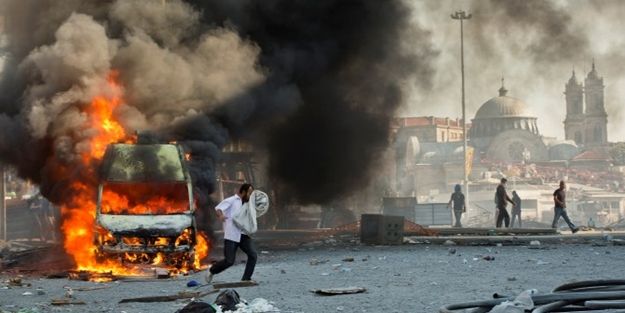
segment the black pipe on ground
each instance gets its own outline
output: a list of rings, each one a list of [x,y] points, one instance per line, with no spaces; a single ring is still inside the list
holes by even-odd
[[[592,280],[566,284],[556,287],[550,294],[536,295],[531,296],[535,306],[531,312],[535,313],[564,312],[587,311],[603,311],[613,309],[623,309],[625,305],[625,280]],[[514,301],[515,297],[504,297],[496,293],[493,300],[478,301],[455,304],[443,306],[439,310],[440,313],[453,313],[458,310],[471,309],[471,312],[489,312],[493,307],[506,301]]]

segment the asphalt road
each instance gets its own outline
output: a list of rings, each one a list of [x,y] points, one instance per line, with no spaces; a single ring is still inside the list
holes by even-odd
[[[259,255],[259,261],[254,278],[259,281],[260,286],[236,289],[244,299],[264,298],[272,302],[283,312],[436,312],[442,304],[488,299],[493,293],[517,294],[524,290],[533,288],[546,292],[563,283],[579,280],[625,278],[625,246],[602,246],[565,244],[559,245],[542,245],[539,250],[523,246],[480,247],[470,246],[449,246],[417,244],[391,247],[358,246],[354,247],[324,247],[286,251],[265,251]],[[132,297],[175,294],[185,290],[195,290],[185,286],[190,279],[202,280],[203,272],[186,277],[148,282],[118,282],[105,284],[33,277],[23,278],[33,286],[0,289],[0,309],[13,313],[25,308],[34,312],[126,312],[173,313],[185,305],[186,301],[147,304],[137,303],[119,304],[120,299]],[[107,289],[88,291],[74,291],[74,297],[88,305],[51,307],[51,299],[64,297],[66,291],[63,286],[70,286],[74,289],[86,286],[111,286]],[[368,288],[366,293],[328,297],[314,295],[310,289],[355,286]],[[236,281],[242,276],[243,265],[239,264],[214,278],[218,281]],[[315,265],[309,264],[312,259],[328,262]],[[483,256],[492,256],[495,260],[485,261]],[[208,302],[214,300],[215,295],[205,297]],[[38,287],[46,294],[37,296]],[[341,261],[349,257],[354,258],[353,262]],[[3,275],[3,282],[11,277]],[[455,254],[450,254],[450,249],[455,249]],[[22,295],[29,291],[34,295]]]

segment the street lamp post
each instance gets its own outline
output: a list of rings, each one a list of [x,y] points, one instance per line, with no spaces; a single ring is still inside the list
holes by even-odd
[[[473,15],[468,14],[464,11],[460,10],[451,15],[452,19],[460,21],[460,31],[461,47],[460,51],[461,65],[461,86],[462,94],[461,98],[462,110],[463,132],[464,172],[464,183],[465,195],[466,207],[469,208],[469,188],[468,183],[467,152],[468,154],[467,136],[465,100],[465,90],[464,67],[464,53],[463,30],[463,21],[470,19]]]

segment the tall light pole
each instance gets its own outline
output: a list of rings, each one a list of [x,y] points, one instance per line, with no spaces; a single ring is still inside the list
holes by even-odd
[[[465,98],[465,90],[464,67],[464,53],[463,30],[463,21],[470,19],[472,15],[468,14],[464,11],[460,10],[451,15],[452,19],[460,21],[460,30],[461,48],[460,52],[461,64],[461,86],[462,94],[461,98],[462,110],[463,132],[463,145],[464,159],[463,157],[464,165],[464,185],[466,206],[468,210],[469,204],[469,196],[468,173],[468,164],[467,155],[468,151],[467,136]]]

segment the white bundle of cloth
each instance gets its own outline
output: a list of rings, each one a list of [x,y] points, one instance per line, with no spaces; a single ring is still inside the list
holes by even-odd
[[[267,194],[259,190],[254,190],[251,194],[248,202],[244,203],[240,210],[233,216],[233,222],[241,230],[243,234],[250,235],[256,233],[258,229],[257,218],[265,214],[269,208],[269,198]]]

